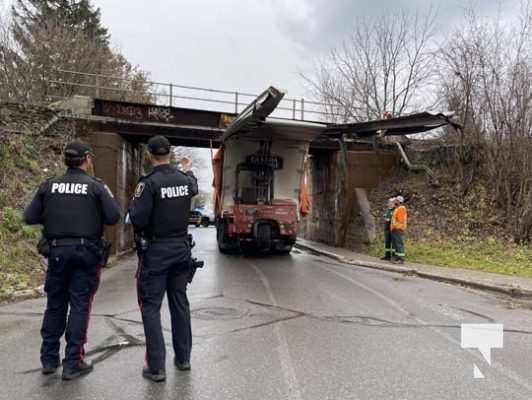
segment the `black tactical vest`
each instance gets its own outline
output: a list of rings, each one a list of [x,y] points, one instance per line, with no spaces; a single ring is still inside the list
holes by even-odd
[[[149,181],[149,183],[153,197],[153,207],[149,225],[146,230],[146,236],[153,239],[160,238],[174,237],[185,240],[188,230],[188,223],[192,194],[190,178],[172,165],[159,167],[144,180]]]
[[[80,169],[71,168],[65,175],[50,179],[44,198],[44,234],[47,239],[64,238],[75,238],[100,239],[103,233],[103,223],[100,202],[95,193],[95,187],[100,184],[93,178]]]

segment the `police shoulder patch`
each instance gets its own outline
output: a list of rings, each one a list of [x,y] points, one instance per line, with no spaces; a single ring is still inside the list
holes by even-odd
[[[142,194],[145,188],[145,183],[143,182],[139,182],[135,190],[134,196],[137,198],[141,197]]]
[[[104,187],[108,193],[113,199],[114,197],[114,196],[110,188],[105,184],[104,183]]]

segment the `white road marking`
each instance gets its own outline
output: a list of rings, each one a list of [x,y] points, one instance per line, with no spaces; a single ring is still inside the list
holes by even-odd
[[[278,349],[281,366],[286,384],[288,388],[288,399],[297,400],[302,400],[302,397],[297,378],[290,354],[288,344],[285,336],[282,330],[282,322],[273,325],[274,333],[279,344]],[[257,265],[252,262],[248,261],[249,265],[255,270],[265,288],[272,305],[279,307],[271,288],[269,281],[267,278]]]

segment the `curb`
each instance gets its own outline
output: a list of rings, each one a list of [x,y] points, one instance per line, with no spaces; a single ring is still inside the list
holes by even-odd
[[[324,256],[334,259],[345,264],[354,265],[366,268],[396,273],[407,274],[440,282],[463,286],[480,290],[493,292],[506,295],[511,297],[525,299],[532,299],[532,290],[510,287],[502,285],[491,284],[465,279],[451,277],[423,271],[410,267],[388,265],[372,262],[348,258],[329,251],[323,250],[308,244],[296,242],[295,247],[317,253]]]
[[[14,291],[11,295],[7,300],[5,304],[17,303],[26,300],[40,298],[45,296],[46,294],[44,290],[44,284],[42,284],[34,288],[31,288]],[[133,254],[134,250],[128,250],[115,254],[110,257],[107,265],[102,269],[112,269],[114,265],[124,257],[128,256]]]
[[[12,295],[11,294],[10,302],[17,302],[21,301],[40,297],[44,296],[45,292],[44,291],[44,285],[40,285],[40,286],[33,288],[14,291]]]

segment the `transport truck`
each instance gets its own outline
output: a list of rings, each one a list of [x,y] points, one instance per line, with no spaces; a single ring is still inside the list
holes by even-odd
[[[345,177],[349,167],[347,159],[347,150],[350,143],[359,140],[364,140],[375,147],[375,137],[408,135],[428,131],[450,124],[459,128],[451,119],[453,113],[433,113],[425,112],[392,118],[386,117],[381,120],[337,124],[322,122],[300,121],[270,117],[284,96],[282,91],[271,86],[241,112],[223,132],[221,147],[213,158],[214,173],[215,215],[218,247],[221,252],[230,252],[238,250],[252,250],[262,252],[290,252],[296,240],[299,219],[310,211],[309,195],[306,189],[306,158],[310,144],[317,145],[322,141],[336,144]]]
[[[215,209],[218,247],[221,252],[228,252],[238,250],[248,251],[289,253],[296,240],[299,220],[308,210],[308,196],[306,192],[304,163],[309,144],[317,134],[312,128],[307,131],[298,122],[279,120],[268,120],[267,116],[277,105],[284,95],[280,90],[271,87],[241,113],[237,118],[226,130],[223,136],[223,143],[214,158],[215,180]]]

